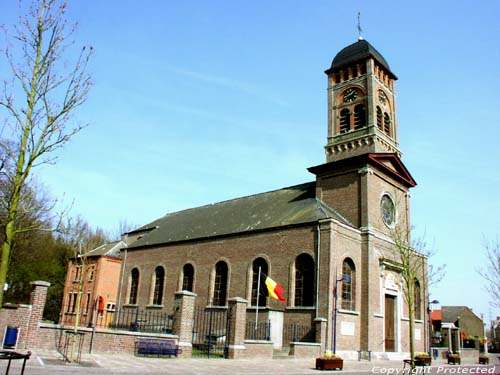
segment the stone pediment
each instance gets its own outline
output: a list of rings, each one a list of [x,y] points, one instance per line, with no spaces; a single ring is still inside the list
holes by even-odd
[[[398,156],[392,153],[369,153],[368,157],[372,164],[388,174],[404,183],[410,187],[416,186],[416,182],[411,175]]]

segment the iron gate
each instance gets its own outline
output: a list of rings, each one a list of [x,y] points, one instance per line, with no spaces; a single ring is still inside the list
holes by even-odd
[[[192,357],[218,358],[227,358],[227,353],[231,314],[225,309],[199,307],[195,309],[193,327],[192,344],[193,348]]]

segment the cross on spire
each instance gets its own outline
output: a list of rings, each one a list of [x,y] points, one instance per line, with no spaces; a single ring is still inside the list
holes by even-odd
[[[361,14],[362,13],[358,12],[358,21],[357,25],[358,33],[358,40],[363,40],[363,38],[361,34],[362,32],[361,23],[360,18]]]

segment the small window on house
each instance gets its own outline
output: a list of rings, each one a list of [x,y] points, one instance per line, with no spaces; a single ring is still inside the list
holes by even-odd
[[[184,265],[183,269],[182,290],[193,292],[194,272],[194,267],[190,264],[189,263]]]
[[[381,109],[378,105],[376,111],[376,116],[377,126],[379,129],[379,130],[383,131],[383,114]]]
[[[354,311],[355,309],[355,267],[354,263],[351,258],[346,258],[343,262],[342,271],[341,292],[342,290],[341,299],[341,307],[342,309]]]
[[[74,281],[79,281],[81,277],[82,266],[80,265],[79,265],[74,268]]]
[[[258,258],[253,261],[252,268],[253,275],[252,278],[252,295],[251,306],[266,306],[266,296],[259,293],[259,299],[257,304],[257,297],[259,282],[259,268],[260,270],[260,274],[268,275],[268,264],[264,258]],[[261,290],[263,287],[261,284],[260,286]],[[260,281],[262,283],[262,277]]]
[[[340,115],[340,134],[348,132],[350,129],[350,121],[351,113],[349,109],[345,108],[341,110]]]
[[[137,304],[137,300],[139,281],[139,271],[137,268],[133,268],[131,272],[130,277],[130,283],[129,300],[128,304]]]
[[[106,307],[106,311],[110,312],[114,312],[116,307],[115,303],[107,303]]]
[[[91,282],[94,280],[95,272],[95,266],[93,266],[89,268],[88,275],[88,281]]]
[[[84,313],[87,314],[88,314],[90,308],[91,298],[91,293],[89,292],[87,292],[86,299],[85,308]]]
[[[384,114],[384,132],[388,135],[390,135],[391,122],[389,114],[387,112],[385,113]]]
[[[227,264],[223,261],[219,261],[216,265],[215,270],[214,290],[213,301],[213,306],[225,306],[226,304],[227,289],[228,273],[228,268]]]
[[[414,286],[414,315],[415,319],[420,320],[422,319],[421,308],[421,291],[420,284],[417,279],[416,281],[415,279]]]
[[[165,276],[165,272],[163,267],[159,266],[155,269],[155,280],[153,296],[153,301],[152,301],[154,305],[161,305],[163,301],[164,280]]]
[[[295,267],[295,306],[305,306],[309,307],[314,305],[314,259],[308,254],[301,254],[296,258]]]
[[[360,129],[366,126],[366,115],[365,106],[362,104],[358,105],[356,105],[354,109],[354,128],[355,130]]]

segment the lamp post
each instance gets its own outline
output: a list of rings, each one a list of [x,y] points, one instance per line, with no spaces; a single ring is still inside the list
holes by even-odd
[[[430,315],[431,311],[431,304],[439,304],[439,301],[435,300],[428,302],[428,307],[427,312],[428,310],[429,331],[429,355],[432,355],[431,351],[432,343],[432,333],[433,329],[432,328],[432,323]]]
[[[337,317],[338,305],[337,307],[338,297],[338,291],[337,293],[338,287],[338,283],[341,282],[346,281],[344,282],[348,282],[352,279],[349,276],[345,275],[340,279],[336,279],[335,281],[334,300],[334,314],[333,335],[333,354],[336,354],[336,342],[337,324],[336,326]]]

